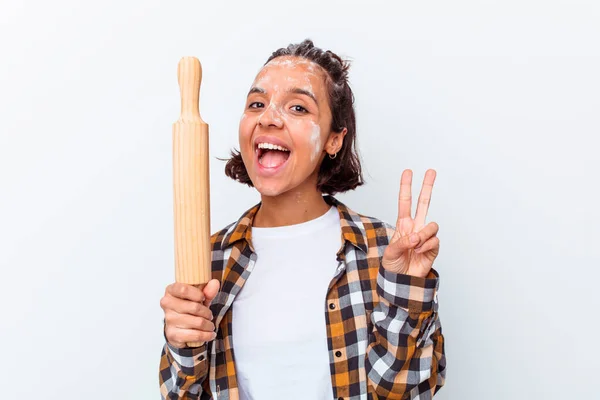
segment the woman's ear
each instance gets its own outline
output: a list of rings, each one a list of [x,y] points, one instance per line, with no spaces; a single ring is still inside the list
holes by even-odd
[[[325,146],[325,150],[330,156],[334,156],[339,152],[342,147],[345,136],[347,132],[347,128],[343,128],[342,132],[331,132],[329,136]]]

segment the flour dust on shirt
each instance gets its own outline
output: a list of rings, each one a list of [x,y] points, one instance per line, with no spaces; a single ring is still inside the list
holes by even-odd
[[[331,400],[333,396],[325,316],[325,307],[327,290],[337,267],[336,254],[342,245],[339,214],[336,207],[332,207],[327,213],[313,220],[296,225],[268,228],[252,227],[252,241],[257,257],[254,268],[232,305],[232,338],[240,396],[240,400],[300,399]]]

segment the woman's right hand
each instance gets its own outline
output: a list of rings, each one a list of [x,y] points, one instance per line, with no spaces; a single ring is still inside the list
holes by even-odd
[[[164,296],[159,301],[165,315],[165,334],[168,342],[173,346],[179,348],[185,348],[187,343],[202,343],[212,340],[216,337],[215,327],[212,314],[209,308],[210,303],[219,291],[220,283],[217,279],[213,279],[203,286],[197,287],[192,285],[180,283],[174,283],[166,287]]]

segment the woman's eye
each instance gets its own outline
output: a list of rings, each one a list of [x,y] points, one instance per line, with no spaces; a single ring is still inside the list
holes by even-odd
[[[299,105],[295,105],[291,107],[293,110],[299,112],[304,113],[308,112],[305,108]]]
[[[260,108],[264,107],[264,104],[260,102],[255,102],[251,103],[248,107],[249,108]]]

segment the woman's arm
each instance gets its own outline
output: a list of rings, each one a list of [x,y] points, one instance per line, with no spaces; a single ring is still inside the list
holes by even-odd
[[[412,170],[406,170],[402,173],[398,203],[398,216],[395,228],[388,227],[388,244],[383,253],[377,279],[377,290],[379,302],[375,304],[370,318],[374,325],[367,351],[366,367],[369,383],[373,385],[377,394],[385,399],[431,399],[444,383],[446,367],[443,336],[437,310],[438,273],[431,267],[439,253],[438,225],[434,222],[425,223],[436,174],[435,170],[428,170],[425,175],[414,219],[412,216]]]

